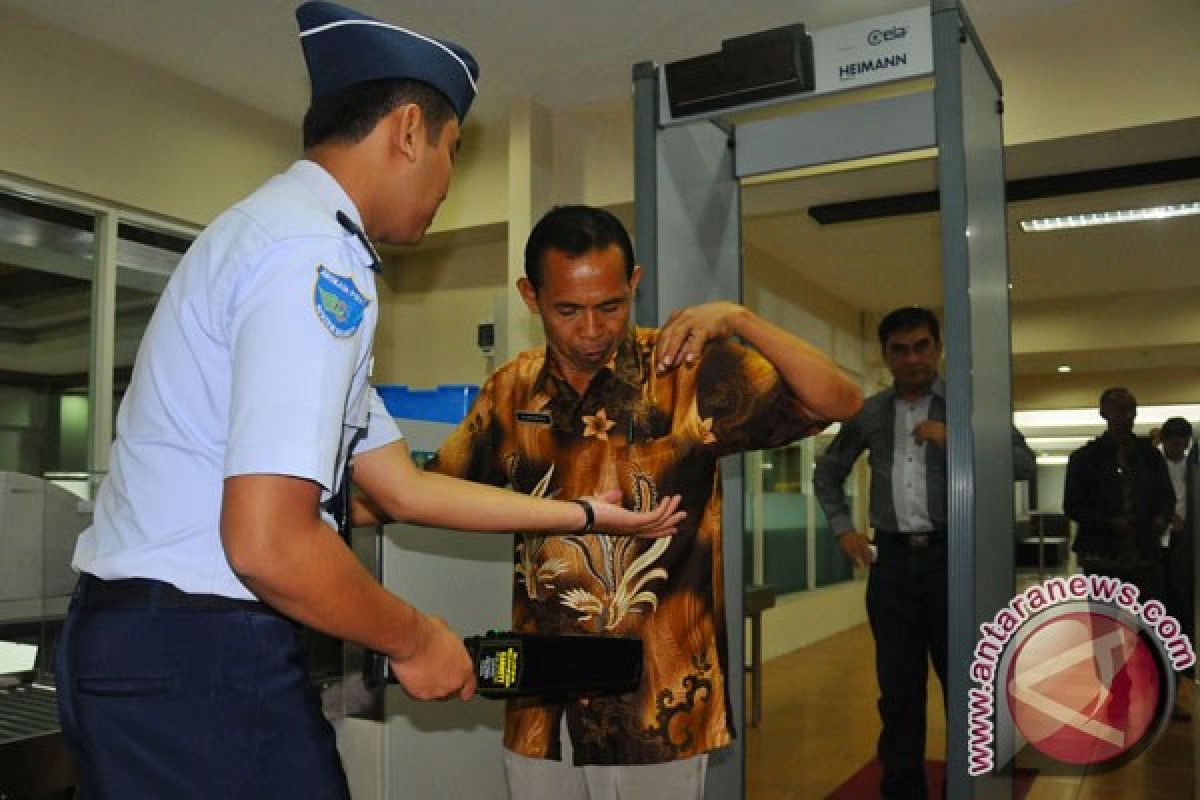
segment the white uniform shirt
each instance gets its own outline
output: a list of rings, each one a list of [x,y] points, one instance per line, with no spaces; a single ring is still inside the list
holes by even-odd
[[[906,532],[917,532],[930,531],[934,527],[929,514],[926,480],[926,450],[928,443],[917,444],[912,432],[918,424],[928,419],[932,397],[930,393],[915,401],[908,401],[898,395],[895,400],[894,439],[894,452],[892,470],[893,501],[899,530]]]
[[[1176,462],[1164,457],[1176,499],[1174,513],[1181,518],[1185,518],[1187,501],[1186,494],[1186,471],[1187,467],[1186,456]],[[1171,528],[1169,524],[1161,539],[1161,546],[1166,547],[1170,545]]]
[[[94,524],[80,536],[73,567],[101,578],[148,577],[168,582],[185,591],[248,598],[254,597],[230,570],[220,539],[219,518],[224,478],[239,474],[276,474],[308,479],[321,485],[323,502],[338,488],[348,444],[360,428],[368,430],[354,452],[376,449],[401,437],[367,378],[377,311],[371,254],[335,220],[339,209],[361,226],[357,208],[332,176],[314,162],[300,161],[220,216],[193,244],[169,281],[141,342],[130,385],[119,410],[109,473],[97,494]]]

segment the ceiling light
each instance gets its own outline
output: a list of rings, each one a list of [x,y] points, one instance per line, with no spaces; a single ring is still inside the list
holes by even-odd
[[[1079,427],[1095,428],[1104,426],[1104,422],[1096,408],[1083,408],[1048,410],[1019,410],[1013,412],[1013,422],[1018,429],[1030,436],[1037,436],[1037,430]],[[1179,416],[1191,420],[1200,419],[1200,404],[1179,404],[1177,405],[1147,405],[1138,407],[1136,422],[1139,430],[1161,425],[1170,416]]]
[[[1200,214],[1200,201],[1188,203],[1133,209],[1105,211],[1055,217],[1021,220],[1020,225],[1023,232],[1039,232],[1120,223],[1158,220]]]
[[[1026,438],[1027,445],[1039,451],[1043,455],[1054,452],[1075,449],[1088,442],[1091,437],[1087,435],[1063,436],[1044,436],[1034,435]]]
[[[1070,373],[1073,369],[1068,365],[1064,364],[1057,367],[1057,372],[1062,373]]]

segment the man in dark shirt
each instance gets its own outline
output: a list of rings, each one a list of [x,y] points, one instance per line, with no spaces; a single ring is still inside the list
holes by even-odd
[[[815,493],[844,553],[861,566],[872,565],[867,588],[867,611],[876,646],[876,668],[880,690],[879,711],[882,723],[877,752],[883,767],[882,797],[925,800],[927,793],[924,765],[928,664],[931,659],[945,695],[947,650],[946,445],[945,385],[937,370],[942,348],[938,319],[928,308],[904,307],[887,314],[877,329],[883,357],[895,384],[867,399],[860,413],[846,423],[818,461],[814,475]],[[842,484],[863,450],[868,450],[871,475],[869,511],[874,543],[855,526]],[[1012,430],[1014,472],[1019,480],[1034,475],[1034,457],[1018,431]]]
[[[1098,409],[1108,425],[1105,432],[1071,454],[1068,464],[1064,489],[1064,513],[1078,525],[1073,548],[1085,573],[1115,577],[1139,587],[1142,602],[1154,598],[1165,601],[1165,584],[1160,551],[1160,536],[1173,519],[1175,499],[1165,460],[1149,439],[1132,433],[1137,409],[1136,399],[1128,389],[1116,386],[1102,392]]]

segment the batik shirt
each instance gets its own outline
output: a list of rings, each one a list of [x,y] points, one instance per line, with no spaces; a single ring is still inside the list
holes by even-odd
[[[727,649],[723,598],[719,458],[730,453],[780,446],[826,426],[805,410],[770,363],[753,351],[729,342],[709,344],[697,365],[656,376],[653,366],[657,330],[631,331],[608,364],[596,374],[581,397],[543,347],[527,351],[499,369],[485,384],[471,411],[430,464],[430,469],[535,495],[568,500],[620,488],[624,506],[641,511],[655,506],[662,497],[679,494],[687,516],[676,535],[652,540],[622,536],[517,533],[514,550],[513,625],[520,632],[638,637],[644,642],[644,673],[639,689],[626,695],[578,699],[559,706],[534,699],[509,700],[503,745],[513,753],[560,760],[559,725],[565,712],[577,764],[650,764],[690,757],[730,743],[734,732],[726,684]]]

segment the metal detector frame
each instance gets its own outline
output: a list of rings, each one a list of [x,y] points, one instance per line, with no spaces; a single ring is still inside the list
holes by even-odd
[[[639,325],[659,325],[674,308],[718,298],[742,299],[740,180],[748,176],[936,146],[941,217],[947,395],[949,572],[949,632],[948,786],[950,799],[1010,797],[1011,777],[1002,773],[970,778],[966,770],[969,673],[977,626],[1006,604],[1013,591],[1013,490],[1011,448],[1011,360],[1003,153],[1001,83],[960,2],[936,0],[930,6],[933,90],[815,110],[735,124],[728,119],[742,107],[680,120],[669,118],[661,67],[647,61],[634,66],[635,223],[637,252],[643,272],[635,311]],[[742,558],[743,488],[742,459],[724,459],[724,554],[728,680],[737,727],[744,716],[742,630]],[[745,770],[743,739],[710,756],[707,798],[744,798]],[[805,94],[755,105],[796,104]]]

